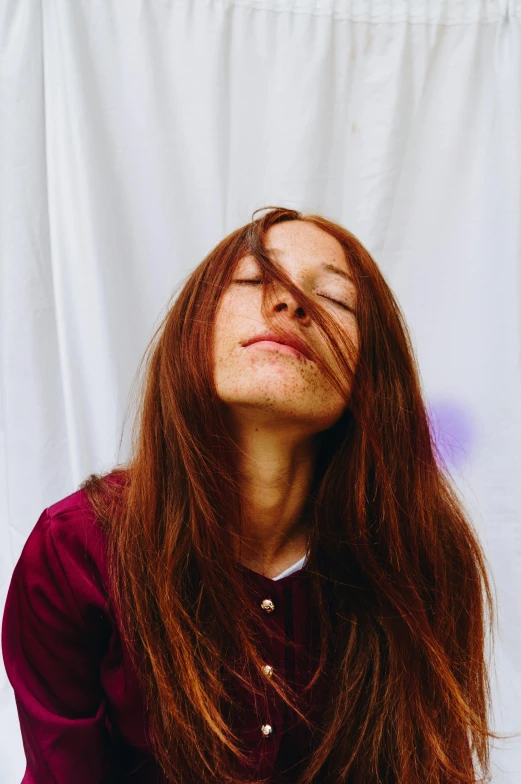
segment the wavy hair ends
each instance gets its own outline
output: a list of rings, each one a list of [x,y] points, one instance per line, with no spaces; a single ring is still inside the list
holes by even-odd
[[[252,784],[234,770],[233,762],[246,754],[228,719],[235,707],[230,682],[239,679],[253,691],[260,691],[253,674],[264,664],[259,649],[260,610],[251,607],[235,557],[241,534],[241,504],[235,445],[228,433],[216,393],[212,369],[212,325],[218,305],[239,260],[248,253],[256,257],[266,283],[276,279],[298,296],[341,361],[340,376],[317,357],[318,364],[342,393],[347,389],[345,414],[322,438],[308,508],[314,521],[308,561],[321,649],[315,681],[330,661],[332,695],[299,783],[356,784],[473,784],[489,781],[489,743],[497,734],[489,730],[490,690],[485,651],[486,632],[493,629],[494,613],[490,579],[479,540],[433,444],[412,345],[400,308],[372,256],[351,232],[327,218],[280,207],[267,207],[268,212],[226,236],[188,276],[149,344],[128,461],[104,474],[92,474],[81,484],[107,537],[111,597],[144,693],[151,748],[168,782],[175,784],[204,781],[210,784]],[[288,219],[309,221],[339,240],[357,288],[358,357],[329,314],[291,280],[265,247],[267,229]],[[299,712],[297,696],[275,673],[264,685]],[[270,286],[263,290],[263,316],[278,329],[269,304]]]

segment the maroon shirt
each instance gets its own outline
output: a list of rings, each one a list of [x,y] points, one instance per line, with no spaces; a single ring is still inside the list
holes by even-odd
[[[15,695],[27,765],[22,784],[113,784],[120,781],[136,784],[164,784],[165,780],[147,742],[142,695],[108,597],[105,537],[96,523],[85,493],[81,489],[44,510],[27,539],[10,581],[2,623],[2,651],[6,671]],[[274,610],[265,614],[266,661],[299,689],[309,681],[312,668],[310,621],[309,576],[304,568],[275,581],[242,566],[252,603],[272,599]],[[305,723],[290,715],[276,694],[255,710],[253,695],[241,690],[242,709],[232,719],[247,747],[250,763],[240,771],[268,778],[272,782],[291,782],[299,768],[285,775],[283,771],[294,763],[305,764],[305,754],[310,750],[311,734]],[[303,706],[318,721],[317,710],[325,691],[320,681]],[[296,652],[272,638],[270,630],[283,629],[299,646]],[[265,736],[261,726],[270,724],[273,734]]]

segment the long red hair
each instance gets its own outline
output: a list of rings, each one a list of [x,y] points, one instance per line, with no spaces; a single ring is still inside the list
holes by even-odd
[[[176,784],[199,781],[220,784],[242,784],[230,761],[245,752],[229,724],[230,679],[243,678],[253,691],[259,688],[248,674],[263,665],[255,633],[262,621],[245,592],[236,556],[241,534],[241,502],[236,447],[227,430],[212,376],[212,326],[218,304],[240,258],[249,253],[257,258],[264,278],[262,314],[275,330],[279,325],[268,306],[271,280],[278,280],[296,296],[335,350],[342,370],[340,378],[315,354],[316,360],[339,390],[350,389],[342,419],[322,435],[307,511],[313,519],[308,563],[321,649],[313,684],[328,662],[332,695],[322,726],[315,728],[317,741],[298,782],[429,784],[471,784],[489,780],[489,738],[500,737],[489,729],[490,691],[485,649],[487,628],[492,633],[495,616],[485,558],[477,536],[433,441],[410,337],[398,303],[372,257],[352,232],[321,216],[275,207],[223,239],[186,279],[150,342],[128,462],[104,474],[93,474],[81,483],[107,536],[112,598],[145,695],[150,743],[167,780]],[[298,287],[266,250],[265,233],[272,225],[289,220],[309,221],[339,240],[358,292],[356,310],[360,349],[357,356],[324,307]],[[264,684],[299,712],[292,690],[276,675]],[[250,664],[244,669],[237,668],[238,657]]]

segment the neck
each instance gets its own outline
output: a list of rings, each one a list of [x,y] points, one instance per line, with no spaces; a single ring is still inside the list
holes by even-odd
[[[306,553],[309,527],[305,512],[308,492],[311,484],[316,458],[316,438],[299,439],[290,431],[279,428],[253,427],[241,431],[236,439],[239,456],[239,470],[242,504],[242,537],[238,556],[241,563],[254,570],[261,571],[269,576],[278,574]]]

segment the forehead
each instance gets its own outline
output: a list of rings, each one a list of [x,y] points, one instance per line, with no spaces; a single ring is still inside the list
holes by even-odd
[[[319,265],[330,263],[334,265],[347,273],[349,269],[343,248],[335,238],[314,224],[295,220],[274,225],[266,232],[266,247],[275,254],[277,259],[282,263]]]

